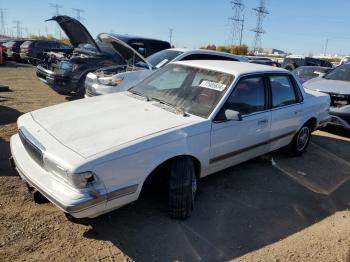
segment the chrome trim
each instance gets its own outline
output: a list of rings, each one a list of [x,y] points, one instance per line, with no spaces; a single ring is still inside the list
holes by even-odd
[[[209,160],[209,164],[213,164],[217,162],[222,161],[226,159],[246,152],[254,149],[261,146],[267,145],[271,143],[286,137],[296,134],[296,131],[293,131],[273,138],[268,140],[251,146],[234,151],[212,158]]]

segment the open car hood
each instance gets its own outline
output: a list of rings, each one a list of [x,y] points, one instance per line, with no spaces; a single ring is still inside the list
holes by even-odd
[[[141,62],[144,64],[149,68],[147,69],[152,69],[152,65],[140,54],[134,49],[126,43],[115,36],[114,35],[105,33],[102,33],[98,35],[98,39],[102,41],[104,44],[108,45],[114,50],[126,61],[128,65],[137,66],[137,62]]]
[[[50,19],[46,20],[47,21],[56,21],[61,28],[65,33],[69,39],[71,44],[76,48],[80,46],[78,45],[85,44],[89,44],[93,46],[100,52],[101,52],[100,48],[99,47],[93,38],[85,27],[77,20],[71,17],[62,15],[58,15],[60,16],[55,16]]]

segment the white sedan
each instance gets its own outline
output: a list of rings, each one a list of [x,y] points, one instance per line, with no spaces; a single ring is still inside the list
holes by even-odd
[[[286,146],[291,155],[301,155],[309,144],[311,132],[320,126],[325,125],[330,118],[328,112],[330,101],[329,96],[316,91],[304,90],[292,74],[283,69],[253,64],[224,61],[188,61],[171,63],[159,70],[129,91],[56,105],[22,115],[18,120],[19,133],[11,137],[12,164],[30,187],[39,192],[59,208],[77,218],[97,216],[137,200],[145,183],[153,173],[167,179],[168,199],[168,210],[171,217],[183,219],[191,215],[194,204],[198,179],[247,160]]]

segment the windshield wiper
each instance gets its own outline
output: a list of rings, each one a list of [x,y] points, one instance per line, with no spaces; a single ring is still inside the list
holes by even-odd
[[[146,96],[143,94],[137,91],[133,90],[132,86],[131,88],[127,91],[133,94],[134,95],[135,95],[145,98],[145,99],[147,102],[151,100],[150,99],[148,96]]]
[[[189,116],[186,113],[183,109],[176,106],[166,101],[162,100],[158,98],[151,97],[150,99],[154,101],[156,101],[160,103],[161,104],[163,104],[176,110],[176,111],[184,116]]]

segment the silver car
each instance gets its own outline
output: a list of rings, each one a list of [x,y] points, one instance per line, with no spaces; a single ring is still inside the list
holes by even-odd
[[[156,53],[143,60],[136,63],[134,67],[130,68],[127,72],[118,73],[118,66],[113,66],[100,69],[93,73],[89,73],[86,78],[85,85],[86,92],[85,93],[85,97],[89,97],[119,92],[124,91],[137,84],[150,75],[156,70],[164,66],[170,62],[190,60],[222,60],[244,62],[248,62],[248,58],[227,53],[209,50],[197,49],[171,48],[173,49],[167,49]]]
[[[304,83],[305,88],[329,94],[331,98],[331,102],[330,113],[332,117],[330,124],[338,125],[350,130],[350,64],[344,64],[337,67],[323,76],[312,79]]]

